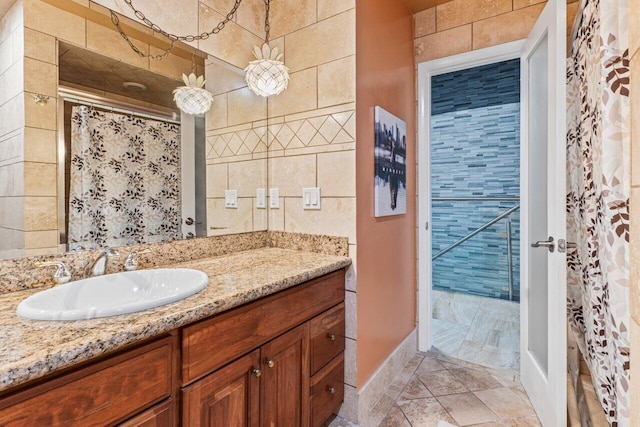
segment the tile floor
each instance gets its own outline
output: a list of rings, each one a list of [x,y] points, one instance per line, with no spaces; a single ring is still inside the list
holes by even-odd
[[[435,351],[419,353],[407,364],[390,385],[375,407],[372,414],[373,421],[370,426],[361,427],[398,427],[505,426],[513,427],[528,426],[541,426],[516,373],[511,370],[489,368],[447,356]],[[358,427],[344,419],[335,418],[329,427]]]
[[[434,347],[443,353],[460,359],[496,368],[519,369],[520,357],[519,353],[520,315],[519,303],[493,298],[482,297],[460,293],[433,290],[433,304],[432,337]]]

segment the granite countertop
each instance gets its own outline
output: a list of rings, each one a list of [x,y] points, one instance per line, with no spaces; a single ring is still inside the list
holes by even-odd
[[[276,248],[263,248],[181,263],[170,267],[196,268],[209,275],[210,284],[201,292],[178,302],[132,314],[81,321],[34,321],[17,316],[16,309],[19,302],[37,291],[33,290],[8,293],[0,296],[0,322],[2,326],[0,337],[0,391],[4,390],[98,356],[153,337],[177,328],[342,268],[350,264],[349,258],[308,252],[301,252]]]

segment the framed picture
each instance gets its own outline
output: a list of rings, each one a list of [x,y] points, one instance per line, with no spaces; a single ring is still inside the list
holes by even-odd
[[[375,137],[375,152],[374,156],[375,166],[375,217],[406,214],[406,151],[407,127],[405,122],[377,105],[375,111],[374,129]]]

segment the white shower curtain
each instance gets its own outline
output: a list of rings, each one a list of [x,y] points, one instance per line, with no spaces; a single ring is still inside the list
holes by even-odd
[[[570,324],[581,351],[590,369],[594,387],[609,423],[615,427],[630,426],[629,375],[629,247],[630,133],[628,22],[628,5],[626,0],[583,0],[582,20],[572,44],[572,52],[568,62],[568,165],[568,193],[567,198],[568,239],[577,243],[577,248],[568,252],[568,280],[567,299]]]
[[[181,215],[180,126],[174,124],[104,111],[85,106],[74,106],[72,110],[71,129],[71,152],[68,231],[70,249],[81,246],[88,249],[107,246],[116,246],[173,240],[181,237]]]

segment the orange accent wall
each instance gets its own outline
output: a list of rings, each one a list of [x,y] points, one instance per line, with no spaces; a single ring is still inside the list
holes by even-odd
[[[415,327],[416,313],[416,253],[415,247],[416,227],[415,88],[415,70],[413,40],[413,16],[403,0],[356,0],[356,111],[357,133],[356,157],[357,235],[357,312],[358,318],[357,379],[358,387],[363,386],[381,364]],[[377,104],[407,122],[407,215],[374,218],[374,108]]]

